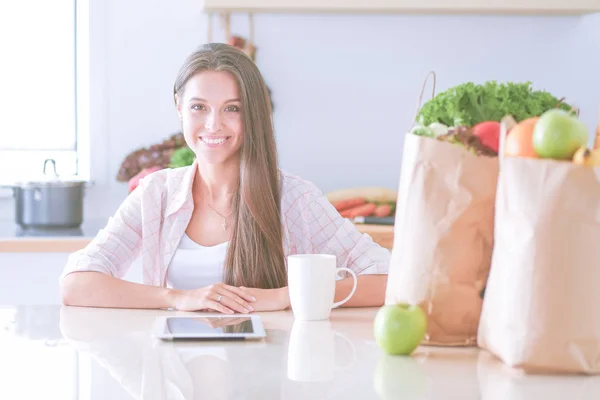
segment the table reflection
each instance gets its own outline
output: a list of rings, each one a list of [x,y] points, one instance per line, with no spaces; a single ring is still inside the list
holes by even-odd
[[[155,318],[161,314],[154,311],[149,313],[139,312],[129,314],[107,310],[95,310],[91,313],[79,308],[66,307],[61,310],[60,324],[63,334],[78,351],[88,353],[116,379],[133,399],[153,400],[158,399],[202,399],[279,398],[279,385],[272,385],[285,379],[285,367],[278,351],[264,351],[268,341],[162,341],[151,336],[151,331]],[[269,345],[281,344],[286,340],[287,332],[280,329],[267,329]],[[101,318],[101,314],[110,314],[110,318]],[[111,325],[101,324],[109,321]]]

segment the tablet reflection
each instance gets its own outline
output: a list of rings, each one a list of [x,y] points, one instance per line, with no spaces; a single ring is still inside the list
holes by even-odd
[[[277,352],[264,351],[265,341],[245,341],[233,342],[211,341],[189,341],[165,342],[152,337],[151,333],[156,316],[174,316],[168,312],[143,312],[128,310],[87,309],[63,307],[61,311],[61,332],[81,352],[88,353],[100,365],[105,368],[125,390],[130,398],[146,400],[165,399],[225,399],[248,398],[278,398],[282,370]],[[270,343],[276,343],[286,336],[279,331],[269,330],[268,334]],[[232,329],[240,324],[223,326],[224,329]],[[255,368],[259,363],[262,368]]]

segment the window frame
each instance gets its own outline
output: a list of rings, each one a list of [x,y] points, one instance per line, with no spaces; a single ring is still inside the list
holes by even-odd
[[[42,149],[10,150],[0,150],[0,157],[13,158],[26,158],[28,162],[39,164],[39,176],[42,175],[43,160],[47,158],[55,158],[64,160],[75,157],[73,161],[69,160],[69,165],[66,170],[73,171],[77,179],[90,181],[90,112],[89,108],[90,98],[90,0],[71,0],[73,4],[73,21],[74,89],[74,112],[75,150],[46,150]],[[12,190],[6,188],[22,179],[33,179],[37,177],[21,174],[1,174],[0,179],[0,197],[12,197]],[[56,162],[58,167],[60,172],[60,163]]]

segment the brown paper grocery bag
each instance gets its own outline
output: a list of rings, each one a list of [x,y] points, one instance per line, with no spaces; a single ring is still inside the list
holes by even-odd
[[[485,285],[489,271],[493,245],[493,218],[498,169],[497,157],[477,156],[459,146],[429,138],[408,134],[405,138],[395,220],[394,239],[386,295],[386,304],[407,303],[421,305],[428,315],[428,328],[423,344],[440,345],[475,345],[482,303],[481,292]]]
[[[600,372],[600,167],[583,166],[564,161],[517,158],[501,158],[496,207],[495,234],[495,248],[479,329],[478,344],[500,358],[506,364],[532,372],[574,372],[594,374]],[[502,138],[515,121],[507,117],[503,123]]]

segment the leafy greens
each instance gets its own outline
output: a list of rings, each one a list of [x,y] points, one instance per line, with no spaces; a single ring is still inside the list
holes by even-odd
[[[456,86],[438,94],[432,99],[423,105],[417,116],[417,122],[426,126],[432,123],[437,122],[450,126],[473,126],[484,121],[500,121],[505,115],[511,115],[518,121],[537,116],[552,108],[558,107],[568,111],[572,107],[562,102],[558,104],[560,100],[547,92],[542,90],[534,91],[530,82],[520,83],[499,83],[495,81],[488,81],[481,85],[470,82]]]

